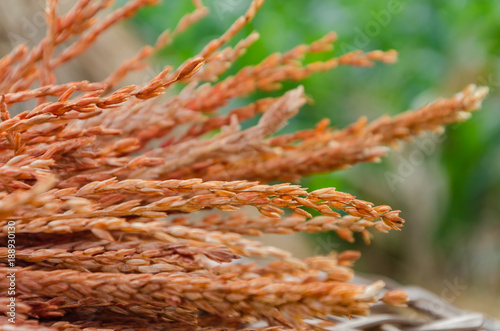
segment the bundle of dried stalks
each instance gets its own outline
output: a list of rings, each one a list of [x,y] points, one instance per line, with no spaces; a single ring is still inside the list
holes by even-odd
[[[376,206],[330,187],[314,191],[286,183],[274,185],[265,184],[278,180],[294,180],[310,174],[344,168],[358,162],[373,162],[386,154],[388,147],[426,131],[439,131],[443,125],[463,120],[479,107],[488,89],[470,85],[454,96],[392,118],[384,117],[368,124],[365,118],[344,129],[335,130],[324,119],[316,128],[285,135],[275,135],[306,101],[302,86],[285,93],[280,97],[265,98],[226,113],[220,111],[232,99],[245,97],[258,90],[277,90],[281,81],[302,79],[312,74],[342,66],[371,66],[376,62],[393,63],[396,59],[396,51],[353,52],[322,62],[304,63],[305,54],[330,51],[337,37],[333,32],[309,45],[302,45],[282,54],[273,54],[254,66],[242,68],[236,75],[220,79],[227,69],[259,38],[254,32],[232,47],[224,47],[254,16],[265,1],[254,0],[247,11],[223,34],[178,68],[167,67],[146,84],[116,88],[129,72],[142,69],[151,55],[171,43],[173,38],[208,13],[201,1],[194,1],[195,11],[182,18],[175,29],[162,34],[154,46],[146,46],[101,82],[56,82],[54,71],[87,50],[109,27],[157,1],[132,0],[100,21],[94,18],[112,2],[80,0],[67,13],[58,13],[56,0],[46,1],[47,35],[36,47],[19,46],[0,60],[0,226],[1,230],[0,273],[2,312],[0,322],[4,327],[39,330],[100,328],[111,329],[240,329],[260,321],[268,324],[263,330],[307,329],[313,326],[306,319],[369,314],[370,306],[380,301],[398,306],[408,301],[405,293],[397,291],[379,295],[383,282],[362,285],[351,282],[353,261],[360,257],[356,252],[297,260],[290,253],[241,235],[257,236],[264,233],[279,233],[336,231],[342,239],[353,241],[353,232],[360,232],[366,242],[370,242],[370,230],[386,232],[404,225],[398,211],[384,205]],[[15,272],[16,324],[10,324],[9,278]],[[237,263],[240,257],[267,257],[276,259],[267,265]],[[13,105],[36,99],[38,105],[17,115],[9,111]],[[258,124],[242,131],[239,123],[259,115]],[[173,85],[184,86],[180,93],[166,97],[163,93]],[[237,212],[242,206],[254,206],[261,216]],[[200,210],[213,211],[203,217],[191,217]]]

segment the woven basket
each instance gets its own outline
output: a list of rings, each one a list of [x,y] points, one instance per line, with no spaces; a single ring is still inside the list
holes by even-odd
[[[414,286],[405,287],[391,280],[380,276],[372,277],[365,277],[355,276],[353,283],[370,285],[375,279],[383,279],[386,284],[382,294],[390,290],[401,289],[408,293],[410,300],[407,308],[399,308],[388,306],[384,304],[377,304],[372,307],[372,315],[364,317],[341,318],[334,316],[329,316],[327,321],[316,319],[305,320],[308,324],[319,330],[338,331],[352,330],[389,331],[430,331],[473,330],[500,331],[500,322],[480,313],[465,311],[455,307],[438,296],[422,288]]]

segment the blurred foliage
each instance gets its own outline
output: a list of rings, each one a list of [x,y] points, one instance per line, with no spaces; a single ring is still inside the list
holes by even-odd
[[[227,74],[233,73],[243,66],[257,63],[271,53],[285,51],[301,43],[312,42],[330,31],[336,31],[339,36],[333,56],[359,48],[367,51],[377,49],[397,49],[401,55],[396,65],[378,65],[373,68],[339,68],[327,73],[314,75],[302,82],[315,103],[305,106],[285,130],[290,131],[311,127],[324,117],[330,118],[334,126],[343,127],[365,114],[370,120],[387,113],[392,115],[408,109],[414,109],[441,96],[450,96],[471,83],[490,86],[491,92],[482,109],[466,122],[448,128],[443,138],[425,136],[420,144],[407,144],[378,164],[360,164],[348,170],[304,178],[302,184],[311,189],[334,186],[377,204],[385,203],[402,210],[407,223],[402,232],[377,238],[371,245],[342,243],[331,235],[311,239],[314,245],[324,252],[331,249],[352,248],[361,249],[365,256],[358,266],[360,270],[384,274],[401,281],[415,282],[439,291],[443,286],[440,280],[447,276],[452,282],[455,276],[495,304],[500,305],[500,251],[498,222],[500,217],[500,116],[498,116],[500,95],[500,2],[496,0],[424,0],[420,1],[396,0],[346,1],[316,0],[300,1],[268,0],[255,19],[238,37],[244,37],[255,29],[262,36]],[[209,17],[182,34],[173,44],[158,55],[158,64],[179,64],[200,50],[205,43],[225,31],[234,20],[245,11],[249,2],[242,0],[214,0],[206,1],[211,10]],[[143,10],[133,22],[134,28],[144,41],[150,43],[166,28],[172,28],[183,14],[193,9],[191,1],[164,1],[161,5]],[[410,154],[418,149],[423,161],[411,166],[394,184],[388,178],[389,174],[402,175],[401,164],[409,161]],[[326,54],[313,59],[326,59],[333,54]],[[424,141],[433,141],[426,151]]]

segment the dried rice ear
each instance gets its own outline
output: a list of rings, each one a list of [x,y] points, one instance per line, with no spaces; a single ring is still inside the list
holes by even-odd
[[[0,60],[0,230],[0,288],[10,288],[10,275],[16,275],[15,296],[8,291],[0,292],[0,329],[39,330],[139,329],[160,330],[304,330],[346,325],[360,329],[377,323],[358,318],[382,307],[412,308],[414,301],[398,288],[390,288],[381,281],[358,282],[352,267],[360,252],[348,251],[298,260],[289,252],[244,235],[335,232],[344,240],[353,241],[357,232],[369,244],[372,231],[400,230],[404,223],[397,209],[368,202],[332,188],[310,190],[287,182],[306,175],[343,168],[383,157],[390,146],[426,131],[440,130],[441,126],[466,119],[471,112],[478,109],[488,89],[471,85],[455,96],[397,116],[369,122],[363,118],[343,130],[330,129],[328,120],[321,121],[315,128],[284,135],[280,131],[308,99],[303,86],[223,112],[222,107],[256,92],[280,89],[284,80],[299,81],[311,75],[341,66],[371,67],[375,62],[394,63],[398,54],[394,51],[351,52],[322,62],[304,63],[305,54],[330,51],[338,36],[333,32],[308,45],[300,45],[284,53],[272,54],[256,65],[243,68],[232,77],[219,78],[259,37],[253,32],[231,48],[226,44],[248,25],[265,1],[253,0],[246,11],[221,37],[214,39],[178,68],[167,66],[144,84],[115,88],[129,72],[143,69],[151,56],[208,13],[201,0],[193,0],[194,8],[171,30],[166,30],[153,45],[141,48],[133,58],[119,66],[100,82],[57,82],[53,71],[88,50],[107,29],[157,1],[131,0],[100,18],[112,1],[77,0],[69,11],[61,14],[55,0],[46,1],[47,34],[34,48],[20,45]],[[36,99],[36,106],[17,115],[11,111],[14,105]],[[7,303],[16,300],[16,325],[11,323]],[[241,122],[260,116],[255,126],[243,130]],[[401,320],[391,316],[393,325]],[[271,184],[280,179],[286,183]],[[351,325],[343,317],[352,318]]]

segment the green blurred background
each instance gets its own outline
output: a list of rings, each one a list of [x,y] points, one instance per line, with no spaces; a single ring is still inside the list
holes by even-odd
[[[401,210],[407,222],[402,232],[377,235],[370,246],[365,246],[360,239],[354,244],[344,243],[333,234],[308,237],[312,253],[325,253],[331,250],[358,249],[364,253],[356,267],[358,271],[386,275],[405,284],[420,285],[432,290],[444,300],[456,305],[500,316],[500,136],[500,4],[498,0],[411,1],[373,0],[369,1],[323,0],[294,1],[268,0],[255,19],[231,44],[255,30],[262,36],[227,74],[233,73],[244,66],[257,63],[271,53],[285,51],[299,44],[312,42],[330,31],[337,31],[339,38],[335,51],[313,59],[325,59],[359,48],[366,51],[396,49],[400,54],[398,63],[393,65],[378,65],[373,68],[339,68],[324,74],[316,74],[302,82],[309,96],[315,100],[315,104],[305,106],[284,131],[291,131],[313,127],[321,118],[328,117],[334,126],[343,127],[365,114],[371,120],[385,114],[396,114],[408,109],[414,109],[441,96],[450,97],[470,83],[489,86],[491,90],[482,110],[466,122],[448,127],[444,136],[425,135],[411,144],[406,144],[378,164],[359,164],[347,170],[304,178],[301,184],[312,189],[332,186],[378,204],[387,204]],[[237,17],[245,11],[249,2],[242,0],[214,0],[206,2],[212,13],[200,23],[185,32],[156,58],[158,69],[166,63],[177,65],[198,52],[207,42],[223,33]],[[135,32],[144,42],[152,43],[165,28],[174,27],[180,17],[194,8],[190,1],[163,1],[162,5],[143,10],[130,24]],[[259,92],[240,103],[244,104],[266,94]],[[421,162],[411,162],[417,153]],[[293,87],[298,83],[286,83],[285,88]]]

